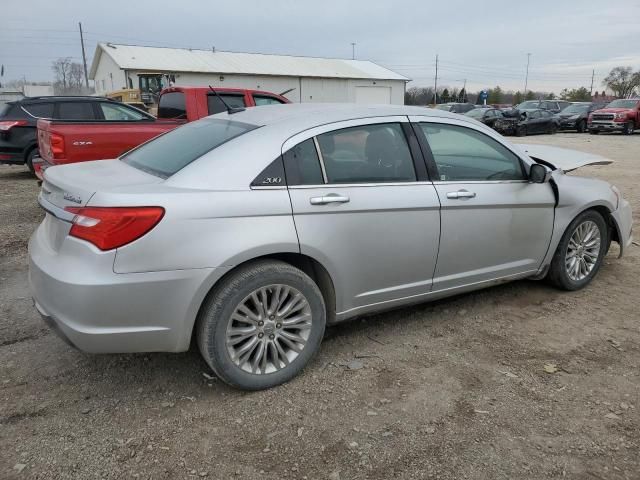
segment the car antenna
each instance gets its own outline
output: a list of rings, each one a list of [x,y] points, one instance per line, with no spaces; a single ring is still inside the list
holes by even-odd
[[[230,107],[219,94],[210,84],[209,87],[210,89],[216,97],[220,100],[226,109],[228,113],[228,114],[232,114],[240,112],[245,111],[245,107]]]
[[[297,87],[292,87],[294,88],[291,88],[280,93],[279,95],[282,96],[286,95],[286,94],[291,92],[297,89],[295,88]]]

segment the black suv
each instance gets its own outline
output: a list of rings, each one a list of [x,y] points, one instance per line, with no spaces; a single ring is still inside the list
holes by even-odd
[[[38,155],[37,140],[37,122],[38,118],[86,121],[91,120],[107,120],[130,121],[146,119],[153,120],[152,116],[140,110],[104,97],[75,97],[47,96],[45,97],[30,97],[0,105],[0,164],[26,164],[33,173],[32,159]]]

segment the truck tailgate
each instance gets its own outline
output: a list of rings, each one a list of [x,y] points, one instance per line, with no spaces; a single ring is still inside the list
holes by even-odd
[[[175,121],[123,122],[103,121],[85,122],[38,120],[38,139],[41,157],[48,163],[53,165],[103,159],[112,159],[156,136],[175,128],[181,124]]]

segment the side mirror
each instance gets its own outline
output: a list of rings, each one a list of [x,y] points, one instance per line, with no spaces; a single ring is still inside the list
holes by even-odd
[[[548,182],[551,176],[551,172],[547,168],[541,164],[536,163],[536,164],[531,165],[529,173],[529,183],[543,183]]]

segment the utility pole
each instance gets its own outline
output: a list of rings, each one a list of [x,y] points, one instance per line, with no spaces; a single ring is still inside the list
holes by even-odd
[[[355,60],[355,49],[356,43],[354,42],[351,43],[352,49],[352,59]]]
[[[436,54],[435,72],[434,87],[434,102],[437,106],[437,89],[438,69],[438,54]]]
[[[531,53],[527,53],[527,61],[526,74],[525,81],[524,94],[524,98],[526,98],[527,91],[528,85],[528,76],[530,60]]]
[[[594,94],[593,93],[593,87],[595,72],[595,70],[592,70],[592,76],[591,80],[590,95]]]
[[[82,24],[79,21],[79,28],[80,36],[82,51],[83,64],[84,68],[85,83],[87,88],[89,88],[89,82],[88,77],[87,66],[83,36]]]

